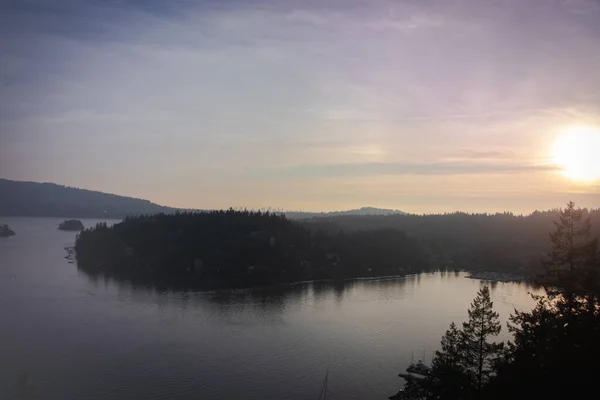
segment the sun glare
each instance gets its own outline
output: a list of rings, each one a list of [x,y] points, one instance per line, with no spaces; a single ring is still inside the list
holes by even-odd
[[[600,180],[600,129],[589,127],[578,127],[569,129],[562,133],[556,140],[554,151],[554,162],[561,170],[562,175],[574,181],[585,183],[591,183]]]

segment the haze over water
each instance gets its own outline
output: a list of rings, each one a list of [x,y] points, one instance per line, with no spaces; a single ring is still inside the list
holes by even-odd
[[[162,398],[201,399],[304,399],[317,397],[325,372],[329,370],[329,394],[331,399],[385,399],[402,387],[402,380],[396,376],[407,366],[413,353],[416,361],[426,350],[426,360],[430,359],[449,323],[462,321],[481,283],[452,272],[417,275],[403,278],[349,281],[341,285],[322,282],[302,283],[246,292],[175,292],[133,287],[124,283],[90,279],[66,260],[64,247],[74,244],[75,233],[57,231],[59,218],[2,218],[19,234],[8,239],[0,239],[0,315],[4,324],[0,334],[0,398],[16,392],[19,376],[26,374],[29,384],[45,399],[157,399]],[[503,322],[514,308],[527,309],[533,305],[526,286],[509,283],[492,285],[492,298]],[[504,326],[500,340],[509,338]],[[97,221],[83,220],[87,227]]]

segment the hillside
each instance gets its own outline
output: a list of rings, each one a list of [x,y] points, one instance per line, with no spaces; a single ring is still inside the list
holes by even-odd
[[[303,225],[313,232],[336,233],[342,231],[348,233],[359,231],[385,230],[389,229],[401,231],[416,239],[427,248],[434,263],[440,266],[459,266],[463,269],[478,269],[483,268],[487,270],[525,273],[541,268],[541,263],[550,249],[549,233],[555,229],[553,222],[559,220],[559,209],[547,211],[537,211],[527,215],[514,215],[510,213],[482,214],[470,214],[461,212],[433,215],[368,215],[364,216],[350,215],[343,215],[325,218],[313,218],[302,220]],[[600,209],[583,209],[583,218],[590,218],[592,226],[591,237],[600,238]]]
[[[0,178],[0,216],[30,216],[53,217],[90,218],[121,218],[127,215],[152,214],[162,212],[173,212],[173,208],[158,205],[147,200],[115,195],[96,191],[68,187],[52,183],[44,183],[13,181]]]
[[[287,211],[284,212],[285,216],[291,219],[304,219],[322,217],[356,216],[375,216],[396,215],[398,214],[403,215],[407,213],[394,209],[386,209],[371,207],[361,207],[363,208],[342,211],[322,212]]]

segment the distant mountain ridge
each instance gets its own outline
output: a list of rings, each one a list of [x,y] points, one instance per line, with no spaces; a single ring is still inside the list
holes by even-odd
[[[25,182],[0,179],[0,216],[9,216],[54,217],[87,218],[122,218],[128,215],[164,213],[175,212],[175,208],[158,205],[147,200],[76,188],[50,183]]]
[[[0,216],[62,217],[67,218],[122,218],[128,215],[134,215],[164,213],[171,213],[181,209],[156,204],[147,200],[101,192],[92,190],[82,189],[51,183],[30,182],[9,180],[0,178]],[[317,217],[406,214],[399,210],[364,207],[358,209],[328,212],[314,212],[271,210],[275,213],[285,214],[289,219],[305,219]]]
[[[394,215],[399,214],[404,215],[408,213],[395,209],[387,209],[371,207],[363,207],[361,208],[342,211],[322,212],[284,211],[283,213],[290,219],[303,219],[321,217],[353,216],[364,216],[368,215],[373,216],[378,215],[376,216]]]

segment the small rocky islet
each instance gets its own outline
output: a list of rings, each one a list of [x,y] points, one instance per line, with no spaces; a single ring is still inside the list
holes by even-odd
[[[68,231],[80,231],[84,230],[84,226],[82,222],[79,220],[71,219],[73,220],[66,220],[61,223],[60,223],[58,228],[59,230]]]
[[[0,224],[0,237],[7,237],[14,236],[16,233],[6,224]]]

